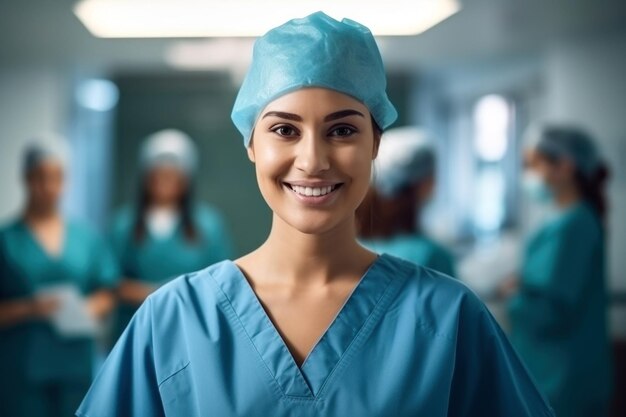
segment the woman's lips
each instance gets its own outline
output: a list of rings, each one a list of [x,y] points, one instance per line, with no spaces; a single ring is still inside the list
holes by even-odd
[[[285,188],[298,199],[298,201],[308,204],[315,205],[325,204],[334,198],[341,187],[344,183],[318,182],[314,183],[308,182],[283,182]]]

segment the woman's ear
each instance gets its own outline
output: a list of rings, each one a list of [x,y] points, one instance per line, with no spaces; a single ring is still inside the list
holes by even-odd
[[[249,160],[253,163],[255,163],[255,156],[253,146],[253,134],[251,134],[251,138],[249,143],[246,149]]]

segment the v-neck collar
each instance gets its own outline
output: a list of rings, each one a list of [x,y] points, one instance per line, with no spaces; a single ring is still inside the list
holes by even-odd
[[[357,350],[366,339],[394,296],[401,284],[408,275],[409,266],[398,268],[399,263],[393,257],[383,254],[376,259],[361,278],[344,304],[299,368],[286,344],[267,314],[242,271],[231,261],[224,261],[229,273],[212,275],[235,313],[263,363],[286,396],[313,399],[319,398],[332,378],[337,375],[350,356],[350,352]]]
[[[67,246],[69,238],[69,226],[66,220],[63,218],[63,228],[62,226],[63,233],[61,245],[60,249],[58,253],[48,251],[47,249],[38,238],[32,229],[28,224],[25,219],[20,219],[19,224],[25,232],[30,242],[43,257],[50,262],[56,263],[62,261],[67,250]]]

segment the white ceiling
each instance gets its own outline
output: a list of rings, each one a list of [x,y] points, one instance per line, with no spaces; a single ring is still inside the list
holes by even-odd
[[[461,12],[419,36],[381,39],[381,48],[389,69],[442,68],[469,64],[496,58],[539,53],[545,45],[565,38],[587,36],[614,31],[626,30],[626,2],[622,0],[464,0]],[[169,48],[178,41],[169,39],[97,39],[90,35],[70,10],[74,0],[29,0],[11,1],[0,1],[0,66],[46,65],[61,66],[78,70],[103,72],[133,68],[166,68],[164,56]],[[246,45],[242,53],[249,53]]]

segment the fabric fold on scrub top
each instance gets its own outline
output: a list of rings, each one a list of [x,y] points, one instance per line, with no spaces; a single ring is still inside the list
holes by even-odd
[[[180,277],[152,294],[138,311],[103,367],[78,412],[80,417],[129,416],[313,416],[410,416],[553,417],[551,410],[534,386],[526,371],[493,318],[472,292],[456,280],[388,255],[381,255],[370,267],[299,369],[243,274],[232,261],[224,261],[198,272]]]

